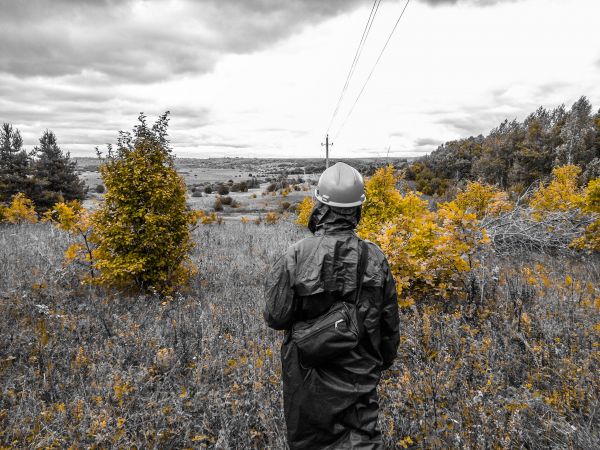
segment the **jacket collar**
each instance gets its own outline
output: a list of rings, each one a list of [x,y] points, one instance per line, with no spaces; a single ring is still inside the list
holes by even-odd
[[[314,234],[326,234],[342,232],[346,232],[353,233],[360,219],[361,207],[343,208],[335,208],[317,201],[309,219],[308,228]]]

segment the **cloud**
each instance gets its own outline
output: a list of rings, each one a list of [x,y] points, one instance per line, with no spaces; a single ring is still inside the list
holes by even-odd
[[[414,145],[418,147],[434,146],[438,146],[443,142],[437,139],[427,138],[421,138],[416,140]]]
[[[511,120],[515,118],[521,111],[508,106],[500,106],[493,108],[489,108],[482,106],[463,106],[461,112],[445,113],[438,119],[434,122],[455,130],[462,136],[473,136],[487,133],[506,119]]]
[[[130,82],[149,82],[167,79],[176,75],[205,73],[211,71],[221,55],[228,53],[246,53],[255,51],[297,32],[307,25],[314,24],[354,8],[368,0],[298,0],[291,2],[276,0],[145,0],[103,1],[55,0],[30,0],[23,2],[0,0],[0,71],[22,77],[46,76],[57,77],[87,72],[98,75],[99,81],[109,83],[115,79]]]
[[[476,6],[491,6],[499,3],[503,3],[516,2],[521,0],[419,0],[434,7],[435,6],[452,5],[460,3],[466,4],[470,4]]]

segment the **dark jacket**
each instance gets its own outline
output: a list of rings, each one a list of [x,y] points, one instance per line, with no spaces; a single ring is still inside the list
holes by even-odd
[[[360,217],[360,208],[340,209],[318,203],[311,216],[309,227],[314,235],[291,246],[275,264],[266,282],[266,296],[265,319],[270,327],[280,330],[287,330],[281,350],[284,405],[288,442],[291,449],[370,449],[381,448],[381,434],[377,424],[378,400],[376,389],[382,369],[389,367],[396,356],[399,339],[399,320],[395,285],[386,258],[377,245],[367,241],[368,261],[363,278],[363,285],[359,301],[360,313],[364,318],[365,334],[356,348],[317,368],[303,368],[289,330],[295,321],[312,319],[324,313],[336,301],[353,301],[357,285],[357,270],[360,240],[353,231]]]

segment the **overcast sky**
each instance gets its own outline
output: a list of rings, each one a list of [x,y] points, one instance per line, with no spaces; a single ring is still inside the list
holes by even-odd
[[[115,141],[118,130],[132,127],[143,110],[152,120],[167,109],[171,111],[170,137],[178,156],[224,156],[315,157],[323,155],[321,145],[373,2],[358,0],[0,0],[0,121],[11,123],[20,129],[28,148],[34,146],[45,128],[56,132],[61,147],[75,155],[93,155],[95,146]],[[349,119],[345,118],[407,0],[382,0],[359,64],[329,133],[335,139],[332,156],[386,156],[410,156],[432,151],[440,142],[487,132],[505,118],[521,120],[539,106],[571,105],[580,95],[587,95],[596,111],[600,106],[600,0],[412,0],[371,79]]]

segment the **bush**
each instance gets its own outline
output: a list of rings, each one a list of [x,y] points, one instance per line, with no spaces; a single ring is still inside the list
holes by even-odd
[[[233,201],[231,197],[229,196],[225,196],[220,198],[223,205],[228,205],[228,206],[232,205],[232,201]]]
[[[12,198],[11,202],[8,207],[4,208],[2,212],[3,220],[14,224],[27,222],[32,223],[36,223],[38,219],[35,209],[34,203],[24,193],[17,193]]]
[[[95,189],[95,192],[99,194],[101,194],[105,192],[105,186],[102,184],[98,184]]]
[[[215,211],[223,211],[224,207],[223,208],[222,198],[218,197],[217,197],[214,202],[214,203],[213,207]]]
[[[225,195],[229,194],[230,190],[228,186],[223,184],[222,184],[218,186],[218,191],[217,191],[219,195]]]
[[[469,182],[465,190],[457,194],[454,201],[461,211],[472,213],[480,220],[487,216],[495,216],[503,212],[513,209],[513,205],[508,201],[508,195],[504,192],[500,191],[494,187],[476,182]]]
[[[219,225],[223,223],[222,217],[218,216],[214,211],[209,214],[204,211],[201,210],[196,212],[197,217],[201,224],[211,224],[215,223]]]
[[[276,191],[277,187],[277,184],[275,183],[270,183],[268,187],[267,188],[267,192],[272,192]]]
[[[290,207],[290,202],[284,201],[279,203],[281,204],[279,205],[281,210],[284,211],[288,210]]]
[[[204,188],[204,193],[209,194],[211,194],[213,191],[212,187],[209,185]]]
[[[118,141],[116,153],[110,150],[106,161],[99,169],[107,190],[103,203],[93,217],[94,241],[97,245],[95,267],[101,271],[97,281],[102,284],[144,291],[154,291],[166,295],[185,283],[194,270],[188,256],[193,244],[190,238],[190,225],[195,222],[196,214],[187,210],[186,201],[187,190],[183,178],[176,172],[166,137],[168,118],[167,112],[151,128],[147,126],[145,116],[141,115],[133,133],[122,133]]]
[[[275,224],[280,218],[280,215],[274,212],[268,212],[265,216],[265,223],[269,225]]]
[[[307,196],[299,203],[297,208],[298,216],[296,223],[303,226],[307,227],[310,216],[315,205],[315,203],[313,199],[311,195]]]
[[[583,198],[578,187],[578,177],[581,172],[581,168],[573,165],[567,165],[561,167],[555,168],[552,173],[552,179],[549,184],[544,186],[541,182],[530,203],[531,205],[539,214],[539,218],[543,216],[546,211],[565,211],[578,208],[583,206]]]
[[[235,183],[231,186],[230,192],[247,192],[248,190],[248,186],[246,182],[242,181],[243,182]]]
[[[395,188],[397,180],[392,165],[378,170],[365,184],[366,197],[361,220],[357,231],[362,238],[370,239],[378,244],[386,255],[396,282],[400,305],[405,307],[410,306],[417,300],[436,298],[462,297],[467,294],[464,288],[468,274],[475,266],[472,256],[478,246],[489,242],[484,230],[480,228],[475,214],[465,212],[457,203],[451,202],[440,205],[437,213],[430,212],[426,201],[419,198],[415,193],[411,192],[404,196]]]

